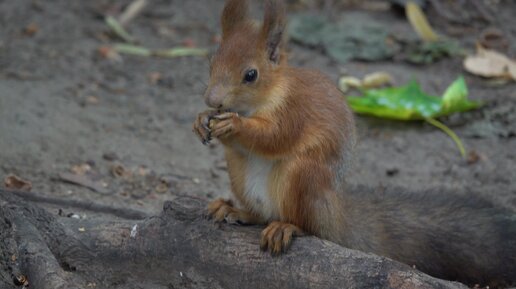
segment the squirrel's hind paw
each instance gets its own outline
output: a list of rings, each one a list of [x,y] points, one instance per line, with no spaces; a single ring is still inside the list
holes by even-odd
[[[303,232],[300,228],[292,224],[281,222],[275,221],[271,223],[262,231],[261,236],[260,247],[263,251],[267,250],[273,255],[278,255],[283,252],[286,252],[290,246],[294,236],[302,236]]]

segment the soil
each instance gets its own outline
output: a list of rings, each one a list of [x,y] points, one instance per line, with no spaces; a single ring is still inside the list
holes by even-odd
[[[44,196],[90,201],[101,204],[135,209],[153,214],[161,210],[163,203],[180,195],[193,195],[208,199],[230,194],[221,145],[215,142],[207,146],[203,145],[190,130],[196,114],[206,109],[202,96],[208,79],[208,61],[206,57],[160,58],[121,55],[120,60],[103,58],[98,49],[115,43],[101,15],[118,12],[131,1],[0,0],[0,179],[12,173],[32,183],[32,191]],[[415,77],[426,91],[438,95],[459,75],[464,74],[468,85],[471,99],[484,101],[485,105],[479,110],[443,119],[462,139],[470,155],[469,161],[462,159],[452,140],[436,128],[420,122],[405,123],[357,116],[359,139],[353,171],[349,179],[350,183],[372,186],[400,186],[415,190],[436,187],[479,193],[501,205],[516,210],[516,83],[502,85],[465,73],[460,58],[445,59],[431,65],[416,66],[396,61],[335,63],[320,51],[290,43],[290,61],[291,65],[318,68],[336,81],[343,71],[359,77],[371,72],[382,70],[392,74],[400,86]],[[145,47],[167,48],[188,43],[214,51],[217,46],[216,35],[220,34],[219,16],[224,1],[200,1],[155,0],[150,2],[143,12],[129,24],[128,29]],[[509,42],[508,54],[514,56],[516,44],[516,3],[512,1],[495,1],[491,9],[497,13],[492,21],[473,20],[466,24],[443,20],[436,11],[430,11],[431,20],[438,32],[459,40],[464,47],[473,51],[476,39],[485,28],[498,27]],[[345,7],[331,12],[331,17],[346,17],[349,13],[372,15],[401,33],[414,34],[404,17],[390,11],[382,11],[353,7]],[[60,173],[77,173],[106,187],[100,193],[87,188],[61,181]],[[253,5],[256,16],[261,10],[260,5]],[[48,206],[52,212],[58,213],[58,206]],[[67,213],[76,212],[69,208],[61,208]],[[82,210],[80,214],[94,214]],[[328,13],[321,9],[316,13]]]

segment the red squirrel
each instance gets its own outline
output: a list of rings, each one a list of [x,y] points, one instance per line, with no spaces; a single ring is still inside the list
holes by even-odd
[[[288,66],[284,48],[286,13],[285,5],[279,0],[265,0],[265,14],[261,25],[248,17],[248,3],[244,0],[227,0],[221,17],[222,41],[210,64],[210,79],[205,95],[205,102],[211,109],[199,114],[193,126],[195,132],[205,144],[212,138],[220,140],[224,147],[232,191],[241,207],[236,207],[231,200],[217,199],[208,205],[208,215],[216,221],[243,224],[267,224],[261,235],[260,248],[277,255],[288,249],[294,236],[309,234],[335,242],[343,246],[388,257],[415,266],[420,270],[437,277],[473,284],[500,284],[516,282],[516,215],[508,210],[501,209],[480,198],[443,192],[406,193],[400,190],[377,192],[367,188],[347,189],[345,176],[350,165],[355,139],[354,118],[341,93],[330,79],[318,71]]]

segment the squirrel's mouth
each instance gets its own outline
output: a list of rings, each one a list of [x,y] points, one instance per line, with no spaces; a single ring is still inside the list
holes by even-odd
[[[243,109],[227,108],[221,108],[216,110],[218,114],[225,113],[236,113],[241,116],[248,117],[253,114],[253,111]]]
[[[243,110],[229,109],[219,109],[218,108],[217,113],[221,114],[222,113],[236,113],[240,115],[247,116],[248,114],[248,112]]]

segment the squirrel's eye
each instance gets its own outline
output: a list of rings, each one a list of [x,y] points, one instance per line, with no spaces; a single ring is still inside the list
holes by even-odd
[[[244,79],[243,78],[244,83],[249,83],[253,82],[257,79],[258,73],[256,69],[250,69],[245,72]]]

